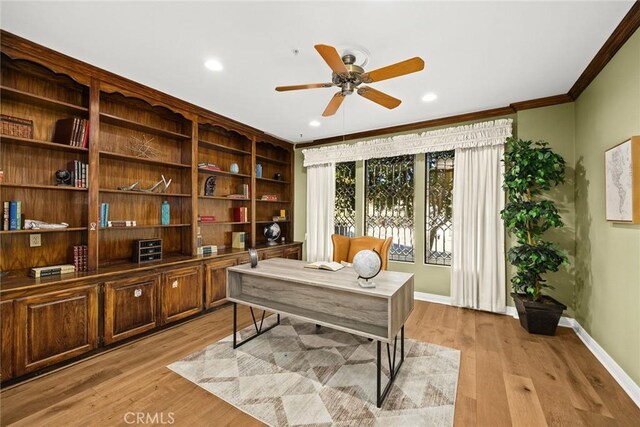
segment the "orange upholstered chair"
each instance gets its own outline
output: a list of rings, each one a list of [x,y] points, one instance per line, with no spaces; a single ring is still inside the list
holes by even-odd
[[[388,255],[392,240],[392,236],[386,239],[382,239],[366,236],[352,238],[336,234],[332,234],[333,250],[333,261],[338,262],[344,261],[352,263],[355,255],[362,250],[374,250],[380,254],[382,261],[382,270],[386,270],[388,262]]]

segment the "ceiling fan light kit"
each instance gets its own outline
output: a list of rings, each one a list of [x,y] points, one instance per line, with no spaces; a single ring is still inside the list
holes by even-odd
[[[322,115],[326,117],[334,115],[347,95],[351,95],[355,91],[359,95],[384,107],[392,109],[400,105],[400,100],[368,86],[360,86],[364,83],[372,83],[424,70],[424,62],[421,58],[416,57],[365,73],[364,68],[356,64],[356,56],[348,52],[341,57],[333,46],[318,44],[315,48],[332,70],[331,83],[318,83],[302,85],[282,86],[276,87],[276,91],[287,91],[316,88],[339,87],[340,91],[335,94],[325,109]]]

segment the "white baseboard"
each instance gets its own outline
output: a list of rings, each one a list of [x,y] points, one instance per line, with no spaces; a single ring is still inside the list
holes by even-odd
[[[639,408],[640,406],[640,385],[636,384],[633,380],[615,361],[584,329],[574,318],[562,316],[558,326],[572,328],[584,344],[612,376]],[[417,300],[447,305],[451,305],[451,297],[434,294],[419,292],[414,292],[414,298]],[[513,317],[518,318],[516,307],[507,305],[505,314]]]

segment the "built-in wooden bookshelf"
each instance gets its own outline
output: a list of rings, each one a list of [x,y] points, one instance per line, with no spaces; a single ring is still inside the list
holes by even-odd
[[[5,176],[0,188],[0,201],[21,200],[24,218],[70,225],[63,229],[19,230],[0,230],[0,270],[24,275],[31,267],[68,263],[70,246],[89,245],[89,269],[106,268],[113,265],[125,265],[131,260],[133,241],[137,239],[163,238],[163,257],[195,256],[199,231],[204,245],[217,245],[221,253],[230,248],[233,232],[246,232],[247,247],[265,244],[263,229],[284,208],[289,218],[278,221],[286,242],[292,242],[292,205],[293,194],[292,147],[258,131],[140,86],[127,82],[102,80],[84,71],[78,64],[61,69],[54,64],[39,65],[39,58],[18,59],[2,52],[0,94],[2,98],[2,114],[33,121],[33,134],[28,138],[0,134],[0,165]],[[69,118],[89,119],[90,133],[88,149],[52,142],[56,121]],[[90,172],[87,189],[56,185],[55,173],[74,160],[88,163]],[[136,227],[110,228],[100,226],[100,203],[109,203],[109,220],[136,220]],[[160,180],[162,176],[173,181],[166,191],[142,192]],[[170,205],[170,225],[161,225],[161,204],[166,200]],[[216,177],[216,187],[213,195],[204,195],[204,184],[208,177]],[[247,221],[235,221],[232,210],[239,207],[247,208]],[[30,247],[29,234],[41,234],[41,247]],[[249,197],[229,199],[228,195],[241,194],[242,185],[248,185]],[[199,224],[197,215],[214,215],[216,222]],[[200,169],[199,163],[216,164],[221,170]],[[263,194],[275,195],[278,200],[259,200]],[[149,150],[145,156],[135,149],[141,145]],[[257,176],[256,164],[262,166],[262,176]],[[131,190],[122,189],[136,182],[137,186]],[[232,164],[238,165],[238,172],[232,171]]]

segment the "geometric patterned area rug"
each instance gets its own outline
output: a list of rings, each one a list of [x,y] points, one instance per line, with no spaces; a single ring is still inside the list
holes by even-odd
[[[381,409],[376,407],[376,343],[361,337],[283,316],[280,325],[234,350],[231,335],[167,367],[171,370],[250,415],[271,426],[356,426],[382,425],[397,426],[449,426],[453,424],[454,408],[461,353],[457,350],[405,338],[405,360]],[[382,360],[382,387],[386,384],[389,374],[386,347],[383,343]],[[238,333],[242,339],[256,332],[252,324]],[[275,315],[265,319],[265,328],[275,321]],[[400,357],[399,342],[398,346],[397,362]]]

